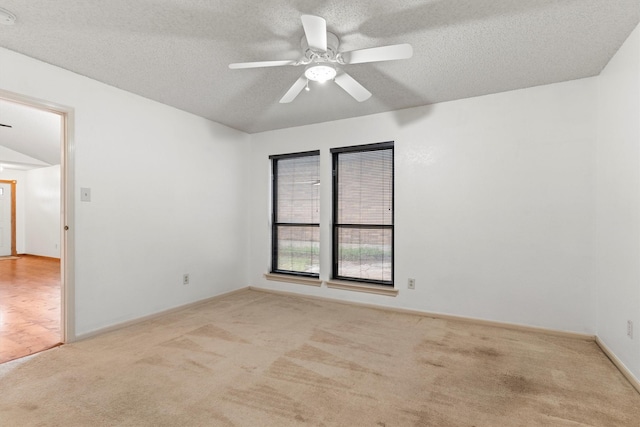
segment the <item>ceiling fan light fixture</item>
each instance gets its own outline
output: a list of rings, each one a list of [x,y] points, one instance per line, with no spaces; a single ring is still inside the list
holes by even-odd
[[[307,67],[304,74],[307,79],[313,81],[322,83],[334,79],[337,73],[336,69],[332,66],[327,64],[314,64]]]

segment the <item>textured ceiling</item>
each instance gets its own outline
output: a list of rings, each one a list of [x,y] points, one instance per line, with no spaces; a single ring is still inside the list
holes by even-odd
[[[640,20],[640,0],[361,0],[339,1],[293,0],[102,0],[0,0],[0,6],[13,12],[19,18],[14,26],[0,26],[0,45],[7,48],[143,96],[250,133],[352,117],[598,75]],[[341,51],[407,42],[413,46],[414,56],[408,60],[346,66],[345,70],[374,94],[372,98],[359,104],[333,83],[313,87],[288,105],[277,102],[304,70],[297,66],[230,71],[227,64],[235,62],[300,58],[299,44],[303,33],[300,15],[313,14],[326,18],[329,30],[339,36]]]

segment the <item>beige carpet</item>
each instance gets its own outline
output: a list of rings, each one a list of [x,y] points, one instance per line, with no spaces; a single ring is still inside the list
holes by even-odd
[[[640,426],[640,396],[593,342],[468,324],[327,302],[251,291],[244,291],[153,320],[0,366],[0,426],[466,426]]]

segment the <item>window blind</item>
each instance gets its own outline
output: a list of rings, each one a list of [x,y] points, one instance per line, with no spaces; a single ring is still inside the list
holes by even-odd
[[[359,147],[350,147],[332,150],[334,158],[334,217],[333,278],[369,282],[388,285],[393,285],[393,250],[394,188],[393,143],[383,143]]]
[[[318,277],[319,271],[319,151],[278,156],[271,156],[273,173],[272,254],[272,272],[313,276]]]

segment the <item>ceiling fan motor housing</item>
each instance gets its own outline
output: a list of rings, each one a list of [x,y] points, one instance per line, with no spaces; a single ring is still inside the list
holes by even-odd
[[[331,32],[327,32],[327,52],[315,51],[309,47],[306,36],[303,36],[301,40],[301,45],[304,56],[309,62],[337,62],[339,40],[337,36]]]

